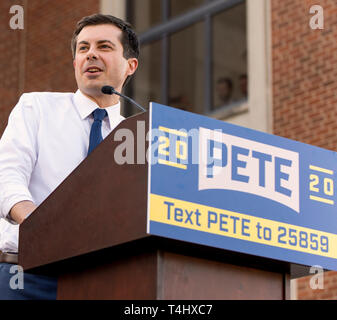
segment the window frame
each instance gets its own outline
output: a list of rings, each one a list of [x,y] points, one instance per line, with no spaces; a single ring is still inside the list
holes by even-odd
[[[169,38],[171,34],[178,32],[198,22],[204,22],[204,75],[205,82],[204,85],[204,104],[203,113],[208,114],[212,113],[211,109],[213,102],[213,36],[212,19],[215,15],[246,1],[244,0],[205,0],[204,4],[193,9],[185,13],[170,18],[170,0],[161,0],[162,6],[161,19],[162,23],[155,25],[139,35],[140,46],[143,46],[159,40],[162,48],[161,53],[161,59],[162,63],[161,70],[161,103],[167,105],[168,103],[169,79],[169,65],[170,57]],[[127,0],[127,17],[129,21],[134,22],[133,16],[134,10],[131,0]],[[132,96],[134,91],[132,81],[129,87],[127,93]]]

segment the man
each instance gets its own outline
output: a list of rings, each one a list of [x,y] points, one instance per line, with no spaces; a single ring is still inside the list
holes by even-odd
[[[242,98],[247,99],[248,93],[248,82],[247,75],[245,74],[241,74],[239,78],[239,82],[240,92],[242,96]]]
[[[104,95],[101,91],[102,86],[109,85],[120,91],[125,83],[138,67],[139,43],[136,35],[127,23],[113,16],[97,14],[82,19],[77,25],[71,43],[75,76],[78,87],[77,93],[36,93],[23,94],[10,115],[7,127],[0,141],[0,217],[16,225],[2,223],[0,251],[18,252],[18,227],[48,196],[94,149],[124,118],[120,114],[119,96]],[[25,274],[24,279],[29,279],[29,286],[25,285],[23,290],[12,290],[9,286],[10,278],[9,269],[11,265],[6,262],[14,256],[7,254],[1,254],[0,260],[0,299],[56,299],[56,279],[33,275]]]
[[[221,77],[223,78],[219,78],[216,83],[216,90],[220,103],[218,107],[222,107],[223,106],[231,103],[232,101],[233,84],[231,79],[229,78]]]

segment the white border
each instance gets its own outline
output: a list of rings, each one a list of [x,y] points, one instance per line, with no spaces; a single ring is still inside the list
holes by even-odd
[[[149,111],[149,140],[148,155],[147,159],[148,165],[148,183],[147,202],[147,234],[151,233],[150,232],[150,201],[151,181],[151,173],[152,153],[152,102],[150,102],[149,108],[148,113]]]

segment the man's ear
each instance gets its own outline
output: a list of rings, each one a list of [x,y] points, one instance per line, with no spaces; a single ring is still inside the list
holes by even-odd
[[[128,59],[129,70],[128,74],[130,77],[133,73],[134,74],[138,67],[138,59],[134,58],[129,58],[131,59]]]

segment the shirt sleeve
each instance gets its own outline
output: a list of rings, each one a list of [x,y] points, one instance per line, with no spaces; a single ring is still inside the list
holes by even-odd
[[[3,219],[0,219],[0,245],[1,251],[6,252],[17,252],[18,250],[18,244],[19,238],[18,240],[19,230],[19,225],[14,225],[9,223]]]
[[[12,111],[9,117],[7,126],[0,141],[0,218],[4,218],[12,223],[8,215],[12,207],[17,203],[21,201],[28,200],[34,202],[30,192],[28,188],[30,180],[31,174],[34,168],[38,154],[37,136],[39,125],[39,111],[37,106],[33,102],[33,96],[30,94],[23,94],[17,104]]]

